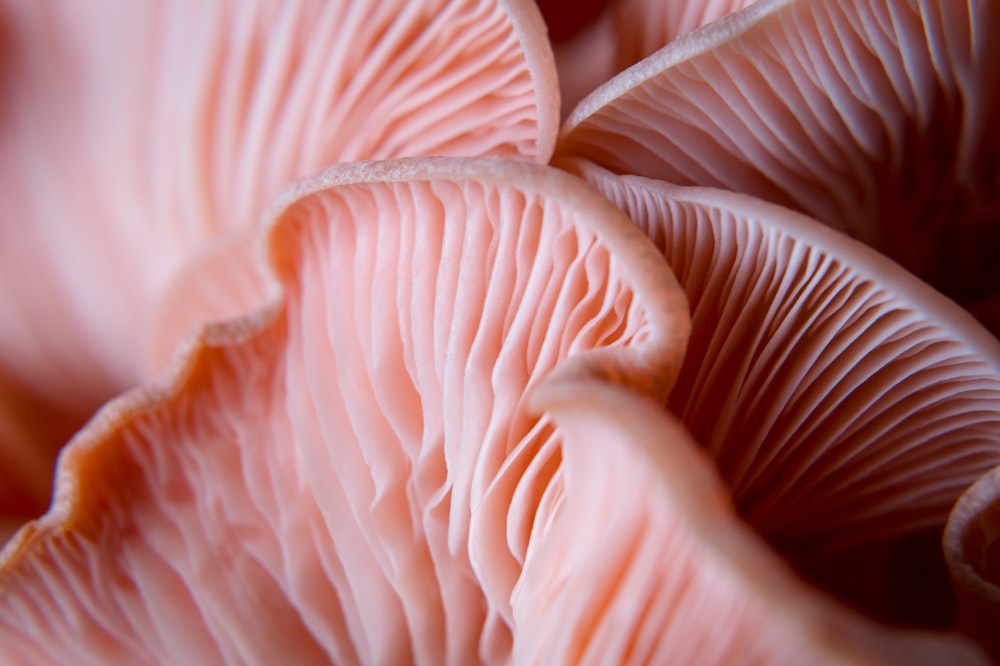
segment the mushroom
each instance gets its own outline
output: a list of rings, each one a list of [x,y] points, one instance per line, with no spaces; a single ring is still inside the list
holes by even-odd
[[[936,664],[989,663],[971,643],[953,635],[887,629],[837,604],[799,579],[734,511],[728,490],[713,464],[678,421],[656,403],[607,383],[567,381],[554,377],[537,388],[531,403],[551,418],[562,441],[563,466],[548,492],[548,510],[532,543],[514,597],[515,639],[515,662],[552,664],[635,663],[733,664],[738,663],[810,664]]]
[[[1,498],[0,513],[20,520],[44,510],[53,460],[60,446],[107,398],[149,379],[184,333],[212,312],[189,303],[181,321],[176,301],[193,301],[184,288],[213,272],[206,254],[252,247],[253,228],[267,203],[292,181],[338,162],[415,155],[491,155],[545,162],[551,153],[558,121],[557,82],[541,16],[531,0],[435,0],[411,4],[389,1],[224,2],[95,0],[84,4],[0,1],[0,198],[4,203],[0,244],[0,486],[24,488]],[[248,289],[242,302],[220,315],[239,314],[265,296]],[[243,274],[254,270],[247,256]]]
[[[555,160],[582,157],[615,172],[635,174],[679,184],[710,186],[750,194],[797,210],[866,242],[974,312],[995,334],[1000,332],[1000,261],[1000,130],[996,122],[1000,90],[1000,5],[994,2],[953,2],[949,0],[865,0],[831,1],[763,0],[673,42],[596,90],[573,111],[562,130]]]
[[[692,333],[681,374],[667,404],[715,460],[742,516],[799,568],[843,598],[893,622],[948,625],[952,608],[940,546],[941,533],[952,504],[983,472],[1000,463],[1000,342],[961,308],[870,248],[793,211],[743,195],[706,188],[682,187],[633,176],[619,176],[583,161],[568,164],[619,205],[666,255],[691,305]],[[909,572],[899,563],[928,560]]]
[[[338,166],[291,189],[272,209],[264,240],[275,301],[251,317],[201,328],[174,361],[169,381],[111,401],[61,453],[54,507],[20,531],[0,555],[0,643],[11,661],[35,663],[403,663],[500,662],[510,656],[513,624],[510,596],[533,537],[541,498],[560,463],[551,425],[530,412],[526,395],[548,375],[616,382],[657,400],[665,399],[680,366],[688,331],[687,303],[662,257],[620,211],[581,181],[557,170],[515,161],[428,158]]]
[[[753,4],[757,0],[619,0],[612,2],[565,3],[551,0],[538,3],[550,28],[558,69],[563,112],[567,114],[585,96],[613,76],[649,56],[670,42],[716,20]]]

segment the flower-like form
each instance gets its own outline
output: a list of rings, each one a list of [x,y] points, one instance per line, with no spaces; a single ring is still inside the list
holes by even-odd
[[[1000,28],[1000,12],[994,3],[763,0],[673,42],[594,91],[571,113],[558,142],[554,163],[584,175],[620,204],[665,252],[693,304],[692,346],[671,405],[720,465],[742,512],[800,567],[858,605],[898,621],[948,623],[952,612],[933,592],[922,613],[912,590],[944,571],[939,542],[948,510],[963,490],[1000,458],[997,412],[998,347],[995,339],[952,305],[886,260],[790,212],[716,191],[682,190],[627,175],[640,175],[679,185],[709,185],[760,197],[801,211],[880,250],[952,297],[997,333],[995,257],[1000,249],[1000,140],[994,122],[1000,80],[996,41],[987,37]],[[983,627],[1000,619],[1000,605],[976,605],[977,623]],[[583,40],[614,41],[604,27]],[[953,538],[951,561],[961,560],[959,540]],[[562,65],[580,68],[571,52]],[[910,566],[929,556],[931,566]],[[646,9],[648,23],[661,25]]]
[[[876,663],[924,664],[983,663],[976,651],[962,641],[916,632],[891,631],[832,603],[789,572],[768,547],[735,516],[728,491],[711,463],[681,425],[656,405],[604,384],[556,381],[540,386],[535,403],[551,412],[563,437],[565,499],[534,557],[527,561],[515,618],[528,620],[525,626],[541,628],[541,639],[529,641],[530,649],[517,655],[519,663],[708,663],[843,664]],[[601,529],[586,527],[597,521]]]
[[[951,603],[897,564],[927,557],[916,577],[942,576],[946,556],[962,606],[957,626],[999,656],[990,628],[1000,615],[994,555],[1000,436],[1000,343],[958,306],[843,230],[885,252],[989,320],[995,243],[998,134],[987,121],[997,102],[996,45],[983,37],[1000,19],[992,5],[941,0],[767,0],[697,4],[620,0],[557,52],[563,93],[573,97],[623,68],[570,114],[549,167],[559,107],[553,57],[531,2],[220,4],[208,13],[187,2],[134,6],[109,0],[93,14],[16,5],[2,10],[0,31],[17,36],[0,58],[0,83],[16,93],[0,111],[0,184],[24,230],[0,227],[10,277],[34,263],[59,267],[33,284],[7,280],[0,317],[24,324],[0,330],[0,448],[11,480],[34,468],[36,502],[60,436],[114,390],[166,375],[109,403],[63,450],[50,512],[21,529],[0,556],[0,643],[13,663],[324,663],[839,662],[982,663],[985,655],[960,635],[890,629],[877,621],[948,627]],[[285,191],[257,226],[254,218],[289,181],[341,161]],[[26,493],[15,487],[3,505],[18,523]],[[809,578],[878,619],[865,618],[814,587]],[[937,544],[954,501],[981,476],[952,512],[943,553]],[[507,157],[374,160],[431,154]],[[136,250],[152,243],[163,250],[153,260]]]
[[[110,403],[63,455],[55,507],[7,548],[1,574],[0,641],[13,659],[34,663],[78,661],[83,654],[98,663],[263,663],[283,659],[367,663],[500,661],[509,653],[513,639],[511,593],[553,498],[546,490],[559,471],[560,450],[550,423],[529,412],[527,395],[550,373],[570,379],[606,378],[664,400],[679,369],[687,332],[687,304],[665,261],[623,214],[580,181],[551,169],[516,163],[424,160],[339,167],[299,186],[279,205],[267,235],[268,258],[284,290],[284,298],[251,319],[207,328],[158,395],[137,392]]]
[[[530,0],[433,0],[416,6],[398,2],[227,0],[206,8],[201,2],[105,0],[70,6],[12,1],[0,3],[0,89],[0,198],[4,206],[0,237],[0,483],[0,512],[19,521],[42,510],[48,500],[52,462],[60,445],[107,399],[152,377],[143,367],[159,368],[163,347],[173,347],[204,314],[240,314],[243,303],[217,313],[206,307],[175,325],[174,300],[195,307],[183,284],[200,283],[204,256],[234,245],[233,262],[254,266],[239,253],[252,246],[253,228],[271,200],[293,181],[339,162],[421,155],[494,155],[546,162],[551,152],[558,116],[555,75],[538,10]]]
[[[900,573],[895,558],[876,568],[881,585],[862,584],[854,567],[871,568],[890,549],[902,550],[902,558],[919,558],[913,540],[927,534],[940,554],[940,533],[955,499],[985,471],[1000,463],[1000,343],[965,311],[868,248],[795,212],[745,196],[704,188],[684,188],[636,177],[619,177],[590,165],[579,165],[583,173],[624,210],[663,250],[688,296],[692,311],[692,340],[669,406],[715,459],[743,516],[799,567],[818,579],[847,578],[833,587],[855,603],[898,621],[935,622],[934,600],[921,600],[916,593],[898,601],[898,586],[921,587]]]
[[[1000,29],[1000,6],[992,2],[962,3],[914,0],[870,0],[834,1],[761,0],[669,45],[595,91],[574,110],[563,129],[556,155],[588,158],[617,173],[640,175],[682,185],[712,186],[745,193],[796,209],[870,244],[969,309],[996,334],[1000,334],[1000,310],[997,293],[1000,246],[1000,130],[994,120],[1000,110],[1000,44],[993,37]]]

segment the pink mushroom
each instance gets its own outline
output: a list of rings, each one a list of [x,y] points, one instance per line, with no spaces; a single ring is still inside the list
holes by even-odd
[[[663,247],[693,303],[693,343],[677,390],[669,402],[717,459],[743,513],[804,570],[853,602],[896,621],[945,624],[955,613],[945,576],[939,539],[951,503],[1000,456],[996,400],[997,342],[964,314],[890,264],[889,258],[958,302],[994,333],[1000,332],[997,260],[1000,250],[1000,134],[994,121],[1000,89],[1000,7],[990,2],[956,3],[940,0],[763,0],[669,43],[597,89],[576,107],[562,129],[553,163],[593,178]],[[802,212],[881,251],[887,258],[862,253],[839,235],[799,237],[814,222],[715,190],[689,196],[662,183],[716,187],[762,198]],[[957,562],[982,560],[965,541],[953,535],[950,558],[959,596],[977,609],[962,611],[964,627],[995,625],[1000,611],[968,600],[968,570],[955,569]],[[912,482],[877,480],[888,463],[913,475]],[[848,532],[821,534],[830,525],[811,510],[823,512]],[[854,305],[854,298],[874,298],[873,288],[895,294],[890,298]],[[832,502],[826,491],[850,495],[854,508]],[[852,521],[864,515],[873,523],[851,537]],[[662,182],[658,185],[613,176],[642,175]],[[912,329],[914,307],[928,321]],[[869,277],[833,280],[857,270]],[[989,631],[968,629],[982,641]]]
[[[516,628],[510,598],[535,537],[544,494],[560,467],[560,449],[550,423],[530,412],[527,395],[552,372],[564,378],[611,380],[663,400],[676,377],[688,331],[687,305],[664,260],[623,214],[584,183],[559,171],[519,162],[441,159],[351,165],[335,168],[292,189],[274,209],[266,237],[267,256],[282,297],[251,318],[208,327],[192,340],[167,383],[113,400],[63,451],[54,506],[41,520],[24,528],[0,557],[0,643],[11,661],[31,663],[404,663],[501,662],[510,656]]]
[[[763,0],[673,42],[599,88],[577,106],[563,127],[555,160],[581,156],[617,173],[640,175],[682,185],[711,186],[749,194],[799,210],[878,249],[973,312],[996,334],[1000,333],[1000,261],[1000,126],[995,122],[1000,102],[1000,42],[993,38],[1000,30],[1000,5],[994,2],[953,2],[949,0]]]
[[[553,0],[539,2],[554,38],[564,116],[585,96],[616,74],[625,70],[678,38],[752,4],[757,0],[617,0],[612,2],[565,5]],[[600,14],[592,4],[606,5]]]
[[[962,606],[957,626],[998,655],[989,629],[998,617],[992,553],[996,472],[972,482],[1000,461],[1000,343],[957,306],[883,256],[789,208],[795,208],[883,250],[988,319],[995,300],[990,259],[997,246],[996,44],[985,37],[1000,21],[989,3],[903,0],[617,3],[560,51],[560,86],[573,95],[648,55],[584,100],[561,131],[554,164],[577,175],[538,165],[553,153],[559,104],[553,59],[536,6],[526,0],[281,4],[103,1],[89,8],[0,2],[0,187],[9,215],[0,232],[0,529],[10,534],[45,503],[54,452],[96,405],[124,387],[147,383],[107,403],[62,451],[51,510],[23,527],[0,554],[0,658],[17,663],[406,663],[679,661],[986,663],[986,655],[960,635],[889,628],[878,621],[946,625],[952,602],[896,571],[899,558],[920,560],[920,577],[944,576],[938,540],[954,499],[944,550]],[[915,617],[894,585],[920,589]],[[509,159],[394,158],[405,155],[493,155]],[[300,182],[257,217],[289,181],[347,161]],[[806,578],[856,607],[842,606]]]
[[[529,631],[514,636],[517,663],[613,663],[936,664],[987,663],[983,655],[961,639],[924,632],[890,630],[841,607],[797,577],[734,512],[729,492],[712,463],[678,421],[653,402],[605,384],[552,380],[539,387],[533,403],[552,417],[563,440],[563,469],[557,486],[548,492],[558,497],[524,569],[515,597],[514,618]]]
[[[1000,343],[962,309],[871,249],[792,211],[742,195],[703,188],[684,188],[637,177],[622,177],[583,163],[575,166],[628,214],[665,253],[692,305],[692,334],[681,375],[668,404],[716,461],[742,515],[800,568],[854,603],[895,622],[946,624],[951,620],[951,605],[936,596],[933,575],[947,588],[940,548],[941,531],[953,503],[983,472],[1000,463]],[[915,564],[913,574],[899,565],[902,559]]]
[[[45,509],[55,454],[63,443],[105,399],[149,379],[166,354],[208,310],[196,311],[183,285],[202,282],[205,253],[229,251],[233,262],[254,236],[253,229],[267,204],[292,181],[338,162],[417,155],[493,155],[545,162],[551,153],[558,117],[555,72],[540,15],[531,0],[434,0],[417,4],[391,1],[223,2],[99,0],[81,3],[0,1],[0,198],[4,203],[0,237],[0,494],[0,513],[18,522]],[[163,299],[189,303],[186,320],[170,320],[163,310],[178,311]],[[239,301],[218,315],[241,314],[245,304]],[[254,305],[263,295],[252,290],[244,296]]]

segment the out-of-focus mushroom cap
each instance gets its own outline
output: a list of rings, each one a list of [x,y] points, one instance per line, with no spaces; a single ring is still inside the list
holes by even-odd
[[[54,505],[46,516],[21,530],[0,557],[0,640],[12,660],[39,663],[326,663],[466,663],[503,660],[512,647],[510,594],[518,576],[542,493],[559,462],[550,427],[527,410],[525,393],[549,374],[618,382],[664,400],[679,369],[688,330],[686,301],[662,257],[619,210],[579,180],[553,169],[520,162],[441,159],[359,164],[332,169],[290,190],[271,211],[266,256],[281,298],[250,318],[202,328],[172,364],[168,383],[114,400],[63,450]]]
[[[265,249],[256,225],[232,233],[212,243],[186,264],[165,290],[150,319],[145,340],[146,348],[141,357],[144,378],[150,382],[161,376],[174,356],[182,347],[181,342],[201,327],[214,322],[220,322],[241,317],[262,307],[270,300],[264,270],[266,259],[255,254]]]

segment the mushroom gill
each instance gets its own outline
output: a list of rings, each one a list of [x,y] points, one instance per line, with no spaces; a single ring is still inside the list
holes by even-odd
[[[798,578],[733,510],[730,494],[711,462],[679,422],[654,402],[605,383],[553,380],[538,387],[532,403],[553,420],[562,443],[563,466],[549,490],[548,515],[532,542],[514,597],[515,638],[514,651],[516,663],[547,664],[927,664],[989,663],[985,656],[965,639],[928,632],[890,630],[842,607]]]
[[[566,115],[584,97],[613,76],[652,54],[667,44],[701,27],[753,4],[757,0],[618,0],[606,4],[602,13],[591,18],[586,9],[582,12],[575,6],[571,9],[558,6],[557,2],[539,3],[552,32],[561,39],[554,37],[563,111]],[[584,24],[578,25],[582,18],[590,19]]]
[[[0,486],[49,465],[60,445],[109,397],[144,380],[142,355],[150,347],[154,364],[202,314],[188,309],[189,320],[169,322],[165,336],[160,300],[172,283],[197,280],[187,262],[254,225],[266,204],[292,181],[338,162],[415,155],[494,155],[545,162],[551,153],[558,122],[557,82],[542,20],[531,0],[326,1],[228,0],[207,4],[194,0],[96,0],[84,3],[44,3],[0,1],[0,200],[4,201],[0,239],[0,395],[11,405],[0,419],[0,462],[22,461],[0,471]],[[4,501],[0,514],[37,515],[34,510]]]
[[[1000,463],[1000,342],[958,306],[871,249],[798,213],[743,195],[705,188],[680,187],[633,176],[617,176],[585,162],[570,165],[615,201],[664,252],[691,304],[692,336],[682,370],[668,404],[716,462],[742,516],[805,573],[853,603],[890,621],[935,625],[947,625],[954,611],[940,550],[941,532],[953,503],[983,472]]]
[[[203,328],[174,362],[172,379],[158,388],[128,394],[112,402],[63,450],[53,509],[21,530],[0,556],[0,641],[12,661],[35,663],[472,663],[508,660],[513,640],[510,597],[533,534],[540,501],[561,460],[550,424],[530,412],[525,395],[546,376],[611,379],[663,401],[679,369],[688,330],[686,302],[663,258],[620,211],[581,181],[555,169],[513,161],[430,158],[336,167],[291,189],[272,209],[265,245],[277,300],[253,317]]]
[[[586,158],[615,172],[635,174],[679,184],[711,186],[749,194],[801,211],[874,247],[973,312],[995,335],[1000,331],[1000,126],[995,122],[1000,105],[1000,4],[988,1],[956,2],[949,0],[764,0],[672,43],[609,82],[584,100],[569,117],[557,146],[556,161],[573,156]]]

